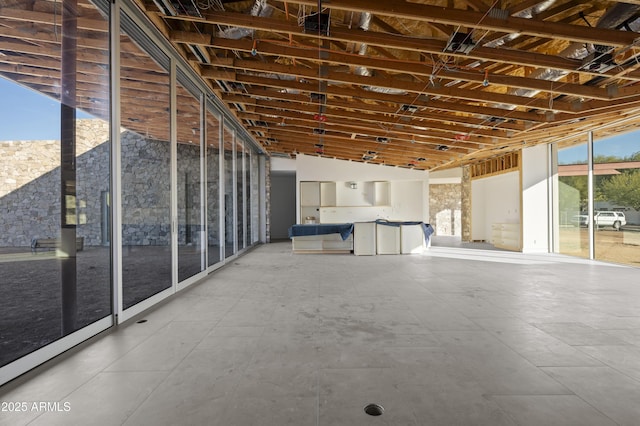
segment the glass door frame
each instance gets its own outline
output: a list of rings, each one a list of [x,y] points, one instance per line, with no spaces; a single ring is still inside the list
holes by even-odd
[[[224,126],[223,117],[210,100],[209,97],[205,97],[203,108],[203,122],[204,148],[203,158],[204,166],[204,175],[203,179],[204,185],[205,227],[205,231],[208,239],[209,226],[208,217],[208,211],[209,207],[208,198],[208,186],[209,170],[207,166],[209,145],[207,138],[208,133],[207,126],[207,114],[212,114],[218,122],[218,163],[217,167],[218,189],[218,200],[217,204],[218,212],[218,238],[220,242],[218,246],[219,261],[212,265],[208,265],[209,251],[209,243],[206,244],[206,266],[205,270],[208,274],[224,265],[224,216],[223,212],[224,206],[224,161],[223,148]]]
[[[122,189],[121,174],[122,170],[120,125],[121,114],[120,89],[120,36],[122,29],[120,25],[113,27],[111,32],[114,36],[111,49],[118,66],[114,63],[112,89],[117,101],[113,103],[113,113],[115,117],[112,121],[113,142],[117,150],[112,156],[114,178],[117,182],[112,196],[114,213],[114,222],[112,228],[114,232],[113,240],[114,278],[117,284],[114,294],[114,311],[117,315],[115,323],[120,324],[138,315],[176,292],[177,274],[177,192],[177,112],[176,103],[177,95],[176,91],[177,67],[175,58],[164,49],[162,41],[153,32],[148,30],[147,26],[139,11],[126,2],[119,0],[115,0],[115,4],[112,8],[112,20],[115,15],[119,24],[121,13],[125,13],[137,26],[149,40],[162,50],[169,59],[169,67],[170,119],[170,206],[171,286],[145,299],[126,309],[123,307],[122,235]]]

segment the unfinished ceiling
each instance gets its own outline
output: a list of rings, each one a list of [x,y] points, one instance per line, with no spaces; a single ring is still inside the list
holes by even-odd
[[[496,1],[472,0],[422,1],[342,0],[322,1],[136,0],[137,4],[235,114],[269,154],[293,157],[298,153],[420,169],[439,169],[469,164],[535,144],[559,141],[572,142],[571,136],[626,118],[632,120],[606,131],[610,134],[637,127],[632,118],[640,115],[640,0],[623,2],[558,0],[536,1]],[[0,26],[0,41],[6,38]]]

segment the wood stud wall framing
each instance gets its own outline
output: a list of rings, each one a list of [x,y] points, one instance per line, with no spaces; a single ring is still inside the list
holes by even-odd
[[[513,152],[497,157],[493,158],[474,164],[470,165],[471,179],[491,176],[515,171],[520,169],[520,159],[521,157],[520,152]]]

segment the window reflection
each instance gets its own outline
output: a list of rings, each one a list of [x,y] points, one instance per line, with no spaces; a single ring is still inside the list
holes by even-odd
[[[235,213],[234,190],[234,168],[235,164],[234,157],[234,142],[235,136],[233,132],[225,127],[223,133],[224,167],[224,186],[225,190],[224,201],[224,215],[225,237],[225,258],[233,255],[236,251],[234,246],[235,236],[235,222],[234,218]]]
[[[205,269],[203,232],[204,227],[201,209],[202,205],[201,174],[200,158],[201,150],[200,125],[200,100],[186,90],[179,82],[177,88],[178,99],[177,106],[178,139],[177,152],[177,170],[178,224],[178,281],[182,281],[196,274]]]
[[[5,65],[0,72],[0,103],[3,113],[0,117],[0,212],[0,306],[0,367],[111,314],[110,239],[104,237],[110,226],[110,200],[103,195],[110,192],[109,83],[108,20],[90,2],[78,0],[78,8],[64,11],[92,23],[91,27],[61,29],[54,19],[62,13],[60,4],[41,4],[36,13],[29,2],[14,2],[11,7],[22,11],[22,17],[37,13],[39,18],[26,25],[23,21],[0,16],[0,37],[7,31],[15,51],[10,47],[1,51],[0,64]],[[20,47],[33,46],[34,33],[43,39],[37,42],[41,53],[19,54]],[[63,76],[62,56],[62,47],[67,49]],[[67,96],[61,98],[61,87],[65,87]]]
[[[220,190],[220,120],[208,110],[206,115],[207,135],[206,141],[207,147],[206,161],[207,165],[207,213],[208,235],[208,266],[213,265],[221,260],[220,222],[220,201],[219,203]]]
[[[587,211],[588,207],[587,150],[587,145],[584,143],[579,145],[558,150],[558,213],[559,233],[558,238],[559,252],[567,255],[589,258],[589,250],[588,220]]]
[[[123,32],[121,39],[121,126],[126,130],[121,134],[122,230],[123,307],[126,309],[159,292],[172,286],[171,263],[171,196],[170,161],[171,157],[170,136],[170,82],[167,70],[168,58],[160,56],[153,58]],[[123,13],[122,18],[125,22],[127,18]]]
[[[237,201],[236,212],[237,218],[236,227],[238,250],[245,248],[245,217],[244,219],[246,202],[245,196],[247,196],[244,179],[245,174],[244,149],[242,141],[238,138],[236,142],[236,175]]]
[[[633,132],[627,134],[600,138],[595,133],[594,152],[594,191],[595,259],[612,262],[640,266],[640,140],[640,132]]]

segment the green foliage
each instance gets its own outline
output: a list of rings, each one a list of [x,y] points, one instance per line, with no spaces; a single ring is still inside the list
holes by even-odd
[[[632,170],[626,170],[621,174],[612,176],[605,180],[604,178],[598,186],[599,194],[605,199],[621,206],[631,207],[640,211],[640,169],[634,169]]]

